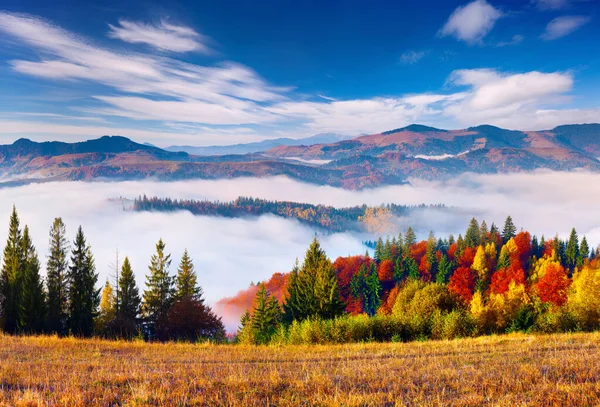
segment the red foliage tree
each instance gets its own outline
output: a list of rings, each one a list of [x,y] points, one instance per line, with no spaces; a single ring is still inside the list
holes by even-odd
[[[450,245],[447,251],[447,255],[449,260],[454,260],[457,249],[457,243],[454,243]]]
[[[463,251],[458,261],[458,265],[461,267],[466,267],[470,268],[472,265],[478,248],[468,247],[463,250]]]
[[[390,260],[383,260],[379,265],[378,270],[377,268],[378,276],[379,280],[383,283],[389,283],[393,282],[394,276],[394,263]]]
[[[338,285],[342,301],[346,303],[346,312],[353,314],[360,314],[362,311],[362,302],[352,297],[350,285],[353,277],[355,275],[359,272],[361,266],[365,264],[368,268],[373,260],[362,255],[357,255],[359,256],[338,257],[333,264],[338,281]],[[392,279],[393,277],[393,270],[392,272]]]
[[[517,234],[514,238],[514,240],[518,250],[518,259],[521,265],[521,267],[525,267],[527,261],[532,254],[532,250],[531,237],[530,232],[522,231]]]
[[[545,241],[544,245],[544,249],[542,257],[552,257],[552,253],[554,249],[553,242],[552,240],[547,240],[549,241]]]
[[[471,301],[473,294],[475,286],[475,276],[473,271],[468,267],[461,266],[457,268],[450,278],[448,288],[450,291],[456,294],[467,304]]]
[[[410,250],[410,256],[418,263],[416,264],[420,264],[421,260],[425,255],[427,251],[427,243],[426,241],[422,241],[411,245]]]
[[[507,292],[509,287],[510,282],[513,281],[517,284],[525,284],[525,273],[523,269],[517,264],[511,264],[509,267],[497,270],[492,274],[490,288],[491,291],[496,294],[501,294]]]
[[[400,287],[397,285],[392,288],[392,289],[383,294],[382,302],[378,311],[378,312],[382,313],[386,315],[391,315],[393,307],[396,301],[398,295],[400,291]]]
[[[421,280],[425,282],[430,282],[432,279],[431,272],[431,268],[432,266],[425,255],[421,259],[419,266],[419,269]]]
[[[571,282],[564,268],[554,263],[550,263],[548,266],[544,275],[539,280],[537,284],[537,292],[540,298],[544,302],[550,302],[557,306],[563,306],[567,299],[567,290]]]

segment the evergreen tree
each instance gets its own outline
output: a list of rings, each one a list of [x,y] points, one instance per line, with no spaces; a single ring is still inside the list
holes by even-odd
[[[68,289],[67,272],[68,262],[67,258],[68,254],[68,243],[66,237],[66,228],[61,218],[55,218],[52,226],[50,230],[49,247],[49,254],[46,267],[47,273],[46,281],[47,289],[47,329],[51,332],[63,335],[66,331]]]
[[[368,270],[365,264],[362,264],[357,274],[353,276],[350,286],[351,288],[351,293],[354,298],[362,300],[363,310],[370,316],[374,316],[381,303],[381,296],[383,289],[377,275],[377,272],[373,263]]]
[[[447,258],[446,254],[442,254],[438,266],[438,271],[436,275],[436,282],[439,284],[446,284],[449,278],[453,265],[451,261]]]
[[[408,274],[408,278],[414,280],[419,280],[420,278],[420,274],[419,267],[417,263],[412,256],[406,256],[405,261],[404,268],[407,272]]]
[[[588,243],[586,237],[584,236],[581,241],[579,257],[578,262],[578,266],[581,267],[586,259],[589,259],[589,252],[590,252]]]
[[[46,297],[43,282],[40,273],[40,264],[36,250],[31,240],[28,227],[25,225],[22,241],[22,246],[24,265],[24,272],[22,290],[21,305],[22,317],[21,324],[23,332],[34,333],[41,333],[44,328],[46,309]]]
[[[408,227],[408,228],[404,236],[404,244],[403,249],[405,253],[408,253],[411,246],[415,243],[416,243],[416,235],[412,228],[413,227]]]
[[[507,216],[504,226],[502,234],[503,243],[506,244],[507,241],[516,236],[516,232],[517,230],[515,225],[514,224],[511,216]]]
[[[383,261],[384,254],[384,245],[383,241],[381,237],[379,237],[375,246],[374,256],[374,260],[378,263],[382,261]]]
[[[202,295],[203,293],[201,287],[197,285],[197,277],[192,260],[189,256],[187,249],[186,248],[181,259],[176,278],[176,289],[175,300],[180,300],[185,297],[203,302]]]
[[[472,218],[469,224],[469,226],[466,232],[464,240],[465,240],[466,247],[475,247],[479,246],[481,241],[480,234],[480,228],[478,223],[476,219]]]
[[[13,205],[13,210],[10,218],[9,227],[9,233],[3,256],[2,270],[0,272],[0,315],[3,328],[6,333],[17,333],[21,328],[22,313],[21,310],[21,298],[22,290],[24,258],[22,244],[22,234],[20,228],[20,223],[16,209]]]
[[[566,259],[565,257],[567,267],[572,271],[576,267],[579,256],[579,245],[577,233],[574,227],[570,235],[566,248],[566,253],[565,251]]]
[[[480,239],[480,244],[484,244],[488,243],[487,234],[488,236],[488,229],[485,220],[483,220],[480,225],[479,233]]]
[[[540,245],[538,241],[538,239],[536,235],[535,234],[532,238],[531,242],[532,250],[532,254],[537,258],[539,258],[541,253],[541,250]]]
[[[250,325],[255,343],[262,344],[268,343],[275,332],[278,326],[281,321],[282,315],[280,307],[277,301],[266,289],[265,284],[260,284],[258,292],[256,296],[254,309],[250,319]]]
[[[335,271],[331,263],[315,237],[308,248],[301,268],[295,267],[290,276],[288,287],[288,298],[284,304],[285,318],[286,322],[299,321],[315,316],[326,319],[343,314],[344,305],[341,301]]]
[[[509,267],[510,263],[510,257],[506,245],[504,245],[501,250],[500,253],[496,267],[497,270],[502,269]]]
[[[392,244],[390,241],[389,237],[388,236],[384,245],[383,252],[383,256],[382,260],[391,260],[392,256]]]
[[[169,269],[171,262],[171,258],[170,254],[166,255],[164,251],[165,247],[164,243],[161,238],[156,245],[156,254],[152,255],[151,262],[149,269],[150,274],[147,275],[146,282],[147,289],[144,291],[142,309],[144,316],[152,326],[160,319],[166,317],[173,300],[175,292],[174,287],[174,277],[170,276]]]
[[[100,291],[95,288],[98,278],[91,249],[87,242],[81,226],[79,226],[73,247],[71,258],[71,264],[68,271],[69,291],[69,312],[67,324],[71,333],[76,336],[88,337],[92,335],[94,328],[94,320],[97,315],[97,311],[100,300]]]
[[[122,267],[119,282],[119,289],[120,295],[118,299],[119,305],[118,303],[119,317],[120,317],[127,321],[131,321],[135,322],[140,309],[141,300],[139,294],[139,290],[136,284],[135,277],[128,257],[125,257]]]

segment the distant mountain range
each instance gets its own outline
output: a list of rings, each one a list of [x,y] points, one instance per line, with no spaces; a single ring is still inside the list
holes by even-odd
[[[212,155],[191,154],[187,152],[164,150],[151,145],[136,143],[124,137],[110,136],[78,143],[47,142],[41,143],[21,139],[10,145],[0,145],[0,183],[7,185],[54,180],[90,180],[97,179],[122,180],[151,178],[160,180],[203,179],[283,175],[306,182],[356,189],[403,183],[410,177],[433,179],[445,179],[465,172],[488,173],[502,173],[526,171],[542,168],[565,171],[579,169],[600,172],[600,124],[563,125],[547,131],[514,131],[486,125],[460,130],[445,130],[419,125],[413,125],[376,134],[338,140],[342,136],[327,134],[304,139],[302,145],[279,145],[269,148],[269,143],[262,142],[230,147],[244,149],[258,149],[257,144],[267,151],[235,154],[224,149]],[[206,149],[219,147],[198,147]]]
[[[190,154],[203,156],[218,155],[243,154],[262,152],[275,147],[282,146],[295,146],[333,143],[352,138],[352,136],[348,136],[331,133],[323,133],[313,136],[299,139],[283,138],[272,139],[249,143],[223,146],[208,146],[204,147],[184,146],[172,146],[165,148],[165,150],[175,152],[186,152]]]

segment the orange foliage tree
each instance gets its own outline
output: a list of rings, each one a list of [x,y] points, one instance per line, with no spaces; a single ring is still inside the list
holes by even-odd
[[[543,302],[548,302],[558,306],[563,306],[567,299],[567,290],[571,282],[563,266],[554,263],[550,263],[546,268],[545,274],[539,279],[536,288],[537,294]]]
[[[517,264],[511,264],[509,267],[500,269],[495,271],[492,275],[490,287],[491,292],[495,294],[502,294],[508,291],[509,287],[511,281],[514,281],[516,285],[521,284],[525,284],[525,273],[523,269]]]
[[[471,301],[473,294],[475,286],[475,276],[473,272],[470,267],[460,266],[462,267],[457,268],[450,278],[448,289],[452,292],[456,294],[467,304]]]

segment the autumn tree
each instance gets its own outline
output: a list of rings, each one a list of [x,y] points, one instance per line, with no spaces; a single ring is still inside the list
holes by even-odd
[[[22,286],[24,274],[24,259],[22,241],[22,235],[19,218],[15,207],[14,206],[10,218],[8,239],[3,254],[2,270],[0,272],[0,315],[3,328],[5,332],[12,333],[18,332],[21,328],[21,322],[22,318],[21,305]]]
[[[78,228],[71,255],[71,264],[68,271],[69,291],[69,313],[67,323],[70,331],[73,335],[78,336],[88,337],[92,335],[94,327],[94,319],[97,314],[97,310],[100,300],[100,291],[95,288],[98,278],[91,249],[87,242],[81,226]]]
[[[450,279],[448,287],[449,290],[454,293],[458,296],[463,300],[465,304],[469,304],[472,298],[475,286],[475,276],[473,272],[470,267],[461,266],[455,270]]]
[[[114,291],[111,285],[108,280],[107,280],[102,290],[100,303],[100,307],[98,315],[96,321],[96,332],[102,335],[106,334],[108,328],[111,323],[115,320],[116,314],[116,307],[115,309],[116,301]]]
[[[542,301],[551,303],[559,307],[565,304],[567,297],[567,290],[570,284],[570,281],[564,268],[556,263],[552,263],[548,265],[544,274],[537,282],[536,290],[538,295]]]
[[[46,279],[47,293],[47,329],[51,332],[60,334],[64,334],[66,330],[66,324],[68,312],[68,282],[67,278],[68,260],[68,242],[66,238],[66,228],[61,218],[55,218],[51,227],[49,235],[49,253],[46,268],[47,275]]]
[[[28,227],[26,225],[23,232],[22,244],[23,262],[23,275],[21,299],[21,327],[22,331],[30,333],[40,333],[44,330],[46,310],[46,296],[42,279],[40,275],[40,264],[37,253],[30,236]]]

